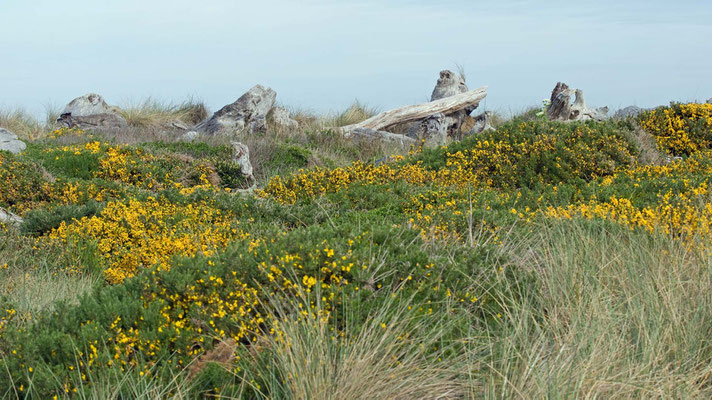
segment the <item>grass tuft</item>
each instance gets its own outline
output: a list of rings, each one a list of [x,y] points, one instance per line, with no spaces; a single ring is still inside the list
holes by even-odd
[[[208,112],[204,103],[195,100],[191,98],[180,104],[172,104],[163,102],[149,98],[138,104],[132,104],[122,108],[120,112],[130,125],[136,127],[146,127],[165,126],[170,127],[170,124],[177,122],[182,123],[190,127],[194,125],[208,117]]]

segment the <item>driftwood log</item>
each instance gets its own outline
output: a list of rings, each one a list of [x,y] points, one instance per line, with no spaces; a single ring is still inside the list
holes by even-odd
[[[550,100],[550,104],[547,110],[547,114],[550,120],[567,121],[583,121],[590,120],[601,121],[607,118],[608,107],[595,108],[589,108],[586,103],[582,90],[569,88],[565,83],[558,82],[552,92]],[[575,94],[575,99],[573,104],[571,104],[571,96]]]
[[[486,87],[482,87],[477,89],[421,104],[406,106],[384,112],[367,119],[359,123],[346,126],[340,128],[346,137],[351,137],[356,130],[361,129],[365,129],[377,131],[383,131],[392,126],[413,121],[424,119],[434,114],[450,114],[470,107],[477,106],[481,100],[486,97]]]

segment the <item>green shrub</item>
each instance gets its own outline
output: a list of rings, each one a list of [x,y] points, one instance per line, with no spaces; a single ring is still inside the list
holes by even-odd
[[[215,146],[202,142],[151,142],[141,145],[146,149],[153,152],[168,151],[181,154],[184,154],[194,158],[216,160],[230,158],[233,152],[230,146],[222,145]]]
[[[100,169],[99,160],[104,153],[100,151],[95,152],[88,149],[83,145],[78,145],[57,147],[45,144],[41,145],[29,145],[25,156],[34,160],[55,176],[67,178],[89,179],[93,178]]]
[[[243,174],[240,165],[233,161],[218,161],[215,165],[215,169],[222,182],[223,187],[234,189],[243,189],[248,187],[251,183],[249,178]]]
[[[19,212],[26,210],[37,204],[47,200],[51,193],[49,184],[44,180],[41,168],[32,162],[25,159],[6,152],[0,152],[0,206],[11,208]]]
[[[22,233],[39,236],[46,233],[59,226],[62,222],[66,222],[96,215],[101,212],[103,205],[93,200],[89,200],[83,204],[60,205],[56,206],[47,206],[31,210],[25,214],[23,223],[21,229]]]
[[[308,165],[311,154],[310,150],[298,145],[292,144],[279,144],[272,157],[272,163],[280,167],[292,169],[304,168]]]
[[[421,162],[428,169],[442,169],[448,167],[449,162],[457,161],[456,167],[460,166],[475,176],[487,179],[494,187],[507,188],[535,187],[540,185],[592,180],[598,177],[612,174],[622,167],[630,165],[634,161],[636,152],[635,146],[628,140],[627,131],[624,126],[611,122],[564,123],[541,120],[526,121],[517,118],[500,126],[497,130],[470,137],[446,147],[426,150],[412,158],[409,162]],[[455,156],[462,156],[466,163],[458,161]]]

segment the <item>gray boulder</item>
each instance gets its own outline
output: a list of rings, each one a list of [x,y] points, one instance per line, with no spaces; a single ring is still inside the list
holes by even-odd
[[[91,93],[86,95],[76,98],[68,103],[62,112],[62,114],[69,113],[74,117],[79,117],[111,113],[119,111],[116,107],[112,107],[108,105],[102,96],[94,93]]]
[[[0,223],[17,225],[22,224],[23,220],[22,218],[2,208],[0,208]]]
[[[291,118],[289,111],[282,107],[276,107],[271,110],[271,118],[276,128],[283,129],[296,129],[298,126],[298,122]]]
[[[77,98],[69,102],[56,121],[70,128],[77,127],[83,129],[118,129],[127,127],[127,122],[123,116],[119,113],[120,109],[114,106],[109,106],[103,98],[103,97],[97,94],[92,93]]]
[[[199,136],[199,133],[193,130],[191,130],[186,132],[182,135],[182,139],[185,141],[192,141],[196,140]]]
[[[629,106],[622,109],[617,110],[612,117],[614,119],[624,119],[630,117],[634,117],[648,110],[635,106]]]
[[[0,150],[8,151],[12,153],[17,154],[25,150],[27,145],[22,141],[18,139],[17,135],[6,129],[0,127]]]
[[[262,131],[266,130],[266,117],[268,112],[273,108],[276,98],[276,92],[270,88],[266,88],[260,85],[256,85],[244,94],[233,103],[225,106],[210,117],[195,126],[194,130],[203,133],[213,134],[220,131],[237,131],[246,130],[250,133]]]
[[[367,140],[369,141],[378,140],[386,142],[396,143],[404,146],[411,145],[416,143],[415,139],[401,134],[397,134],[385,131],[381,131],[368,128],[356,128],[350,132],[350,137],[355,140]]]
[[[249,183],[250,186],[254,186],[256,184],[256,180],[253,174],[253,168],[250,161],[249,150],[248,146],[240,142],[232,141],[231,144],[234,150],[233,161],[238,164],[241,168],[241,173],[246,179]]]

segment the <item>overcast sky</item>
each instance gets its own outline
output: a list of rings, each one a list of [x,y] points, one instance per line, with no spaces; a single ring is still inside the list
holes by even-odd
[[[589,105],[617,108],[628,105],[649,106],[712,97],[712,1],[704,0],[553,1],[434,1],[202,0],[124,0],[108,2],[92,0],[0,0],[0,107],[22,107],[40,115],[46,105],[62,106],[75,97],[90,92],[100,93],[112,104],[125,105],[151,96],[160,100],[180,102],[190,96],[204,101],[213,110],[231,102],[257,82],[277,90],[279,102],[290,107],[322,112],[341,109],[356,99],[381,109],[428,100],[440,70],[464,67],[469,87],[490,86],[484,108],[512,113],[541,102],[559,80],[584,90]]]

